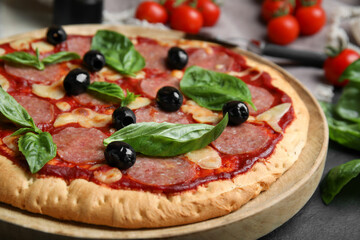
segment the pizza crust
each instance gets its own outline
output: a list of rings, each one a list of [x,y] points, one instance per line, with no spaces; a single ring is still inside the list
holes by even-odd
[[[266,189],[287,170],[291,167],[298,158],[306,141],[309,119],[308,111],[296,92],[284,78],[281,73],[266,65],[249,58],[246,64],[267,71],[274,79],[272,84],[291,96],[295,117],[294,121],[286,128],[283,138],[277,145],[273,153],[268,159],[258,162],[245,174],[241,174],[230,180],[226,180],[211,182],[194,190],[185,191],[175,195],[155,194],[150,192],[113,189],[80,179],[75,180],[68,184],[62,179],[53,177],[37,178],[24,171],[6,158],[0,155],[0,201],[10,204],[16,207],[36,213],[42,213],[56,218],[124,228],[151,228],[178,225],[196,222],[224,215],[239,208]],[[87,35],[93,34],[97,30],[82,29],[78,31],[74,27],[69,33],[75,32]],[[32,37],[41,37],[37,31]]]

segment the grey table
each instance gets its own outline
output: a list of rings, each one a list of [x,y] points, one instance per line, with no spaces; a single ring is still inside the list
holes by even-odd
[[[360,176],[351,182],[329,206],[325,206],[321,200],[318,188],[307,204],[291,219],[280,227],[262,238],[263,240],[278,239],[360,239],[360,223],[359,219],[360,213]],[[252,39],[266,39],[266,28],[260,20],[259,15],[261,0],[225,0],[220,20],[216,26],[211,28],[204,28],[202,32],[209,32],[224,38],[233,37],[238,37]],[[51,0],[0,0],[0,38],[23,32],[48,26],[51,22]],[[311,91],[319,84],[325,83],[324,75],[322,69],[300,66],[276,59],[272,59],[296,77]],[[50,236],[46,234],[31,230],[20,229],[12,224],[0,222],[0,239],[64,239],[57,236]],[[359,157],[360,153],[343,147],[330,141],[327,160],[325,168],[325,174],[333,167]],[[289,47],[314,51],[321,51],[325,46],[326,34],[330,27],[326,26],[320,33],[310,37],[301,37]],[[105,9],[115,12],[137,7],[139,0],[105,0]],[[341,5],[360,6],[360,0],[324,0],[323,4],[328,16]],[[341,90],[336,89],[336,97]]]

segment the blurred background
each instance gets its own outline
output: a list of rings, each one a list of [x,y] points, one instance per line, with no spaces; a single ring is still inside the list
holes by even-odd
[[[62,24],[92,23],[115,24],[133,24],[168,29],[169,25],[158,24],[152,25],[134,18],[136,9],[142,1],[137,0],[0,0],[0,39],[37,29],[47,27],[53,23]],[[262,239],[360,239],[360,233],[359,223],[360,207],[359,176],[356,181],[348,185],[330,206],[325,206],[322,202],[318,188],[306,206],[290,220],[282,226]],[[353,48],[357,50],[360,40],[360,0],[322,0],[322,7],[327,15],[326,22],[319,32],[310,36],[301,35],[286,47],[323,54],[326,46],[331,43],[338,44],[338,38],[346,38],[351,43]],[[255,39],[262,41],[268,41],[267,25],[261,18],[261,11],[263,0],[222,0],[221,5],[221,14],[217,23],[211,27],[202,27],[199,33],[207,33],[219,38],[238,41]],[[304,66],[297,63],[282,59],[267,57],[287,70],[304,84],[318,99],[331,101],[334,96],[338,96],[340,90],[326,81],[323,68]],[[358,151],[347,149],[331,141],[324,173],[328,172],[333,167],[359,157]],[[16,232],[16,227],[3,222],[0,229],[7,229]],[[359,27],[354,27],[357,20]]]

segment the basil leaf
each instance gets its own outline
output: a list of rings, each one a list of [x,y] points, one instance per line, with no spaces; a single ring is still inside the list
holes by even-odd
[[[206,70],[197,66],[192,66],[187,68],[183,77],[180,83],[180,89],[186,96],[192,99],[201,106],[213,110],[220,111],[225,103],[236,100],[247,102],[249,104],[256,110],[256,108],[251,100],[251,94],[246,84],[241,80],[227,74]]]
[[[360,159],[357,159],[338,166],[330,170],[329,172],[321,184],[321,196],[323,201],[327,204],[329,204],[333,199],[350,180],[356,177],[360,174]]]
[[[130,39],[129,39],[123,35],[113,31],[105,30],[99,30],[95,35],[92,40],[91,49],[100,51],[105,57],[106,64],[115,70],[123,74],[127,75],[131,75],[145,67],[145,59],[135,49]]]
[[[29,132],[19,138],[18,145],[19,149],[24,155],[29,166],[31,172],[34,173],[38,172],[45,164],[56,156],[56,152],[57,148],[52,139],[52,136],[47,132],[42,132],[38,134],[33,133]]]
[[[130,39],[129,39],[125,36],[116,32],[108,30],[99,30],[95,35],[92,40],[91,48],[95,50],[106,50],[106,51],[110,50],[115,51],[119,51],[133,46],[133,45]]]
[[[349,84],[344,87],[342,94],[338,102],[335,106],[335,110],[338,115],[344,119],[356,122],[360,122],[360,82],[349,82]]]
[[[342,74],[339,79],[339,82],[341,82],[347,79],[354,82],[359,82],[360,84],[360,59],[359,59],[348,66]]]
[[[82,58],[77,54],[78,53],[62,51],[48,56],[41,60],[45,64],[53,64],[62,62],[67,61],[78,59]]]
[[[337,142],[342,145],[352,149],[359,150],[360,152],[360,123],[356,123],[350,122],[346,120],[341,119],[335,114],[334,107],[330,104],[321,102],[320,104],[323,109],[326,116],[329,128],[329,138],[332,140]]]
[[[145,60],[138,51],[136,51],[134,47],[131,47],[126,49],[114,52],[112,51],[100,51],[104,54],[105,58],[106,64],[115,70],[123,74],[127,75],[134,76],[134,73],[139,71],[144,68],[145,64]]]
[[[128,105],[131,102],[136,99],[136,95],[135,95],[127,90],[127,96],[125,97],[124,93],[122,88],[116,84],[112,83],[104,82],[94,82],[88,86],[88,91],[99,98],[103,99],[110,102],[120,102],[121,100],[121,105],[124,106]]]
[[[10,135],[13,136],[21,135],[28,132],[32,132],[34,130],[31,128],[21,128],[19,129],[12,134]]]
[[[37,51],[37,55],[35,56],[30,54],[26,52],[15,52],[0,56],[0,60],[1,59],[8,62],[23,65],[33,67],[38,69],[39,70],[44,70],[45,66],[44,65],[40,60],[39,57],[38,49]]]
[[[108,138],[103,141],[105,146],[114,141],[122,141],[131,145],[135,151],[150,156],[158,156],[165,157],[174,156],[203,148],[219,137],[227,125],[228,121],[228,115],[226,114],[222,121],[221,121],[215,126],[204,124],[181,124],[146,122],[134,124],[131,124],[121,129]]]
[[[14,123],[20,125],[20,126],[30,128],[37,132],[40,131],[36,126],[32,118],[31,117],[23,107],[10,95],[4,90],[0,87],[0,112],[8,119]]]

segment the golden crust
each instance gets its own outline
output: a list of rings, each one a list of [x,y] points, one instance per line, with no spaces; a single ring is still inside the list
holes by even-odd
[[[226,214],[239,208],[266,189],[287,170],[291,167],[298,158],[306,141],[309,117],[307,109],[297,94],[285,80],[281,73],[266,65],[247,58],[248,65],[261,69],[269,73],[274,80],[272,84],[291,96],[296,119],[287,127],[282,140],[277,144],[273,154],[265,161],[258,161],[247,173],[239,175],[230,180],[216,181],[189,191],[174,195],[154,194],[149,192],[125,190],[116,190],[80,179],[72,181],[68,186],[64,180],[58,178],[37,178],[27,173],[4,157],[0,155],[0,201],[10,204],[16,207],[37,213],[41,213],[57,218],[95,224],[126,228],[146,228],[170,226],[196,222]],[[95,31],[81,30],[83,34],[93,34]],[[31,37],[40,37],[38,32]],[[77,34],[82,33],[76,30]]]

